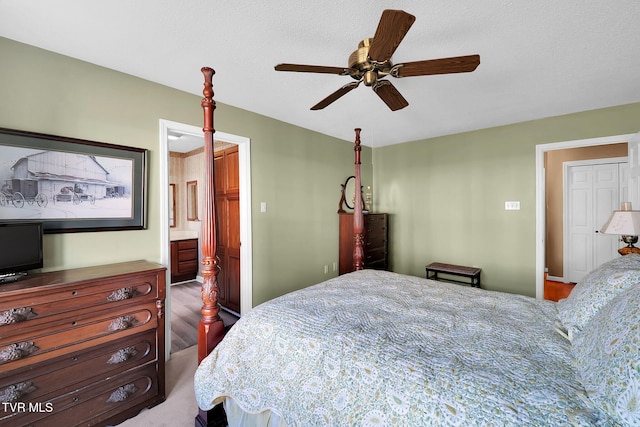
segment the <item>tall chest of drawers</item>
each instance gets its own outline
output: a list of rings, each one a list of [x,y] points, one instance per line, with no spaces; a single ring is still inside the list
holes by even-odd
[[[0,286],[0,425],[17,426],[68,426],[113,425],[137,414],[142,408],[154,406],[165,399],[164,332],[165,270],[163,266],[143,261],[122,263],[36,274],[24,280]]]
[[[388,214],[384,213],[368,213],[363,216],[364,259],[363,260],[365,269],[377,269],[384,270],[388,269]],[[354,245],[353,214],[349,213],[339,213],[339,275],[353,271],[353,249]]]

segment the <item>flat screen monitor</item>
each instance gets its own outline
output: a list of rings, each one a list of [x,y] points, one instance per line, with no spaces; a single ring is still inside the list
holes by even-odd
[[[40,222],[10,222],[0,223],[0,283],[16,280],[26,275],[27,271],[43,267],[43,224]]]

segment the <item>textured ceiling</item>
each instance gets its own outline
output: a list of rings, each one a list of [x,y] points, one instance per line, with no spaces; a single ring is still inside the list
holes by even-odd
[[[563,114],[640,101],[640,0],[496,0],[320,1],[286,0],[257,1],[178,0],[0,0],[0,36],[16,40],[199,95],[202,91],[201,66],[210,66],[216,70],[214,80],[215,100],[352,142],[354,127],[362,127],[362,144],[374,147]],[[308,108],[353,79],[336,75],[276,72],[272,67],[281,62],[346,67],[349,54],[356,49],[359,41],[374,34],[383,9],[402,9],[416,16],[416,20],[392,58],[395,63],[479,53],[482,62],[474,73],[412,77],[392,80],[410,106],[392,113],[371,89],[362,85],[320,112]]]

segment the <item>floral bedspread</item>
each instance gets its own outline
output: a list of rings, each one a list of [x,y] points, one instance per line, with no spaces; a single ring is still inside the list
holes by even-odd
[[[200,365],[195,376],[195,390],[199,406],[206,410],[229,396],[246,411],[254,413],[269,409],[281,415],[289,426],[516,426],[612,425],[586,399],[570,354],[570,343],[553,329],[557,314],[555,303],[522,296],[484,290],[381,271],[365,270],[348,274],[283,296],[258,306],[239,320],[222,342]]]

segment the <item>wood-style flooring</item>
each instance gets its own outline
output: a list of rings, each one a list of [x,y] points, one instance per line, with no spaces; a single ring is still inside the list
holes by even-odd
[[[576,283],[565,283],[556,281],[548,280],[546,271],[544,277],[544,299],[553,301],[557,301],[560,299],[567,298],[573,289]]]
[[[201,293],[201,284],[196,280],[171,286],[170,292],[171,296],[171,353],[196,345],[197,345],[197,335],[198,325],[201,317],[200,310],[202,306]],[[233,325],[239,319],[235,315],[222,309],[219,314],[227,328]]]

